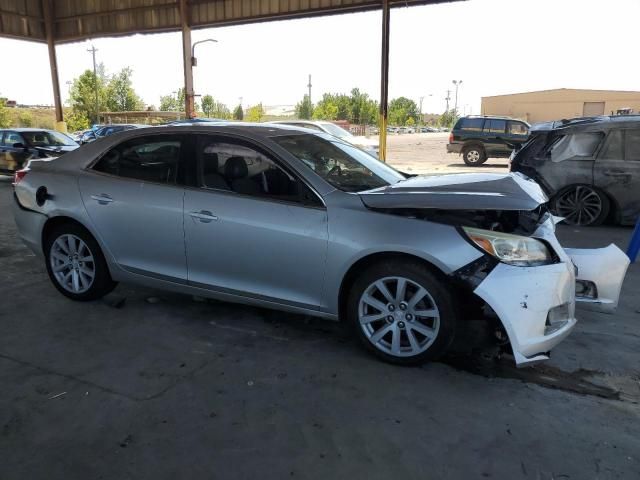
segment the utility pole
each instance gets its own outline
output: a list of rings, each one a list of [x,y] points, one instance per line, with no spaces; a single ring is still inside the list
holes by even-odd
[[[457,110],[458,102],[458,90],[463,81],[461,80],[453,80],[452,82],[455,86],[456,87],[455,94],[455,105],[454,110],[457,117],[458,114]]]
[[[309,103],[311,103],[311,93],[312,85],[311,78],[311,74],[309,74],[309,79],[307,87],[308,87],[308,95]]]
[[[446,112],[450,111],[449,110],[449,106],[450,96],[451,91],[449,90],[447,90],[447,94],[445,98],[446,104]]]
[[[98,50],[92,44],[92,48],[86,50],[92,54],[93,63],[94,81],[95,105],[95,123],[99,123],[99,113],[98,90],[98,82],[96,64],[96,57],[95,55]]]
[[[423,122],[423,115],[422,113],[424,96],[421,96],[420,99],[419,110],[420,124],[424,123]]]

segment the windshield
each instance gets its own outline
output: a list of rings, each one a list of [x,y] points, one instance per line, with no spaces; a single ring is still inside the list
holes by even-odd
[[[344,138],[353,136],[350,132],[334,124],[330,123],[322,123],[321,125],[324,130],[330,134],[339,138]]]
[[[394,184],[405,179],[403,175],[360,149],[327,136],[313,135],[293,135],[289,136],[274,137],[271,139],[303,162],[311,169],[334,187],[347,192],[356,192],[368,190]]]
[[[48,146],[76,146],[77,144],[73,139],[61,133],[52,131],[30,131],[28,132],[22,132],[22,134],[30,144],[37,147]]]

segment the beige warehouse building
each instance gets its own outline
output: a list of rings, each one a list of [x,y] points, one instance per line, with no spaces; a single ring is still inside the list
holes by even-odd
[[[482,115],[502,115],[521,119],[530,123],[586,116],[616,114],[619,109],[630,108],[636,113],[640,112],[640,91],[634,91],[590,90],[578,89],[556,89],[485,97],[482,97],[481,109]]]

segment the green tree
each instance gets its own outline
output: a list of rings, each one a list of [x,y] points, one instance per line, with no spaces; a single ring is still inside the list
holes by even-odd
[[[393,125],[406,125],[408,119],[412,117],[414,124],[417,122],[419,116],[418,107],[414,101],[405,97],[400,97],[390,101],[388,108],[388,113],[389,123]]]
[[[247,110],[247,114],[245,120],[252,122],[260,122],[263,117],[265,113],[262,103],[249,107]]]
[[[378,103],[374,100],[369,98],[368,94],[359,92],[361,91],[357,88],[353,88],[351,92],[350,101],[350,118],[348,119],[351,123],[365,125],[376,123],[378,114]]]
[[[142,109],[143,103],[133,88],[131,79],[132,71],[130,67],[125,67],[119,72],[111,77],[106,88],[106,106],[109,111],[133,111]]]
[[[74,79],[70,92],[70,104],[74,111],[81,112],[93,123],[97,123],[99,112],[104,110],[106,106],[106,90],[107,78],[104,67],[101,63],[97,69],[97,75],[94,75],[93,70],[85,70],[78,78]],[[96,106],[96,88],[97,90],[97,97],[98,101]]]
[[[317,120],[336,120],[338,113],[338,107],[337,103],[334,98],[334,95],[324,93],[321,101],[314,107],[313,114],[313,118]]]
[[[85,130],[89,128],[90,124],[89,120],[84,113],[72,109],[69,113],[65,115],[65,122],[66,120],[68,130],[72,132],[76,131]]]
[[[206,117],[211,117],[214,106],[215,101],[213,97],[212,96],[207,94],[202,97],[201,104],[202,110]]]
[[[454,109],[449,110],[444,112],[438,119],[437,124],[441,127],[452,128],[455,123],[457,119],[457,116]]]
[[[295,106],[295,110],[297,118],[302,119],[308,120],[312,118],[314,109],[313,105],[310,100],[309,95],[305,94],[302,101]]]
[[[184,111],[185,107],[185,95],[184,88],[179,88],[176,92],[160,97],[160,104],[159,111]]]
[[[10,121],[8,109],[6,107],[6,99],[4,98],[0,98],[0,128],[8,128],[10,125],[11,121]]]
[[[244,112],[241,104],[239,104],[235,109],[233,113],[233,118],[236,120],[243,120],[244,116]]]

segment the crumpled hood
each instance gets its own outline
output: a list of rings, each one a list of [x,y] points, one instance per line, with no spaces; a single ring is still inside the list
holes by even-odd
[[[392,185],[359,193],[364,204],[370,208],[388,209],[393,208],[426,209],[485,210],[519,210],[530,211],[547,202],[548,198],[537,183],[518,173],[501,174],[479,173],[464,173],[428,176],[416,176]]]

